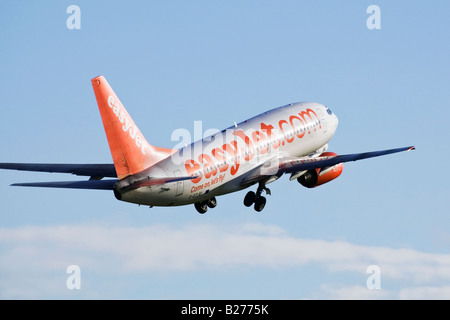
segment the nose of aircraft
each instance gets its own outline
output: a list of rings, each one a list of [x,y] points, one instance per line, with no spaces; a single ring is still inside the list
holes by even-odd
[[[337,127],[339,122],[338,117],[327,107],[326,106],[326,110],[329,116],[329,123],[330,127],[332,127],[335,131]]]
[[[337,116],[333,113],[333,124],[335,127],[336,128],[337,128],[339,121]]]

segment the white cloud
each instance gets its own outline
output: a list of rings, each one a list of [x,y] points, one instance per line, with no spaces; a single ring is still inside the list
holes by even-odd
[[[424,287],[420,287],[404,288],[400,290],[399,295],[399,299],[405,299],[409,300],[416,299],[421,300],[426,299],[430,299],[437,300],[435,299],[450,300],[450,286],[435,287],[425,286]]]
[[[370,290],[366,287],[357,285],[349,286],[335,285],[325,284],[321,286],[321,296],[325,296],[327,299],[340,300],[367,300],[388,299],[392,298],[392,292],[382,289],[374,289]]]
[[[370,290],[366,287],[357,285],[349,286],[341,285],[325,284],[320,287],[320,295],[322,298],[338,300],[346,299],[357,300],[397,299],[408,300],[422,300],[426,299],[435,300],[450,300],[450,286],[425,286],[409,287],[398,290],[374,289]]]
[[[366,298],[377,297],[411,298],[423,296],[450,296],[448,287],[438,287],[439,282],[450,280],[450,255],[425,253],[410,249],[361,246],[342,241],[329,241],[291,237],[278,226],[258,224],[247,224],[236,227],[230,227],[201,224],[178,228],[162,225],[141,227],[95,226],[35,226],[0,229],[0,298],[33,296],[26,279],[32,277],[35,287],[43,288],[42,279],[51,278],[65,284],[64,271],[68,265],[75,264],[93,274],[136,274],[150,272],[172,272],[206,270],[232,270],[236,268],[299,268],[308,264],[314,264],[330,273],[347,272],[360,274],[367,278],[366,267],[374,264],[380,266],[383,286],[388,281],[412,281],[413,286],[396,294],[388,291],[372,291],[364,287],[348,285],[325,287],[326,296],[337,299],[354,296]],[[55,284],[46,290],[65,290]]]

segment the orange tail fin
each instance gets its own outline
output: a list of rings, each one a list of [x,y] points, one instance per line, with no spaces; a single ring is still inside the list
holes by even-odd
[[[123,179],[127,176],[137,173],[155,164],[161,160],[171,155],[176,150],[154,147],[148,143],[106,80],[103,76],[99,76],[91,80],[104,127],[116,170],[119,179]]]

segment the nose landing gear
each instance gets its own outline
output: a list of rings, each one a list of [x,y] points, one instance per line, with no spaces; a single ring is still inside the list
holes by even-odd
[[[250,191],[247,193],[244,199],[244,205],[248,207],[254,205],[254,210],[258,212],[262,211],[264,208],[266,204],[266,198],[260,194],[264,191],[268,195],[272,194],[271,193],[270,189],[267,188],[263,182],[260,182],[256,192]]]

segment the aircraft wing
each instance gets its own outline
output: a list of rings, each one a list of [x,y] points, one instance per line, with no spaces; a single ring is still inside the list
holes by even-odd
[[[116,179],[109,179],[105,180],[98,180],[76,181],[71,181],[49,182],[44,182],[22,183],[15,183],[10,186],[34,187],[59,188],[82,189],[108,190],[113,190],[115,184],[119,181]]]
[[[117,178],[116,170],[113,164],[58,164],[24,163],[0,163],[0,169],[4,169],[26,171],[42,172],[59,173],[68,173],[80,176],[90,176],[94,180],[99,180],[104,177],[108,177]]]
[[[48,164],[26,163],[0,163],[0,169],[4,169],[39,172],[60,173],[68,173],[80,176],[88,176],[91,178],[86,181],[68,181],[46,182],[18,183],[11,184],[11,186],[34,187],[61,188],[84,189],[113,190],[119,179],[110,179],[102,180],[104,177],[117,178],[116,170],[113,164]],[[175,177],[153,178],[146,178],[135,182],[120,189],[124,192],[139,188],[173,182],[181,181],[196,178],[196,176],[190,176],[188,177]]]
[[[71,181],[49,182],[17,183],[11,185],[13,186],[37,187],[60,188],[87,189],[108,190],[113,190],[114,186],[118,181],[117,179],[100,180],[104,178],[104,177],[117,178],[116,170],[113,164],[65,164],[31,163],[0,163],[0,169],[4,169],[26,171],[40,172],[59,173],[68,173],[80,176],[88,176],[91,178],[86,181]]]
[[[270,178],[272,176],[280,176],[285,173],[292,173],[310,170],[313,169],[330,167],[342,163],[361,160],[386,155],[406,151],[410,151],[416,148],[413,146],[399,148],[361,153],[332,156],[306,157],[294,158],[296,157],[282,157],[278,159],[273,159],[268,162],[256,168],[247,175],[241,183],[241,185],[246,185]]]
[[[111,190],[114,190],[115,185],[120,181],[117,179],[108,179],[104,180],[98,180],[76,181],[43,182],[21,183],[17,183],[11,184],[11,186],[32,187],[60,188],[81,189]],[[156,178],[152,178],[135,182],[127,186],[120,188],[119,186],[121,192],[126,192],[143,187],[145,187],[186,180],[196,178],[191,176],[186,177],[174,177]]]

